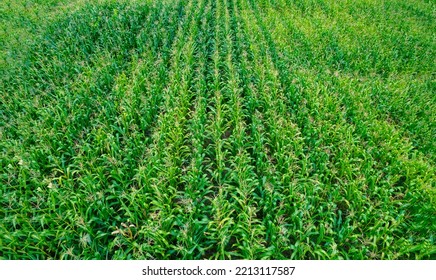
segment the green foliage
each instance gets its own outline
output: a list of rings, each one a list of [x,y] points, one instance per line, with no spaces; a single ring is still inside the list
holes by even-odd
[[[436,107],[434,73],[435,52],[433,3],[422,1],[309,1],[199,0],[157,1],[3,1],[0,5],[0,36],[2,51],[0,55],[0,259],[436,259],[436,172],[435,167]]]

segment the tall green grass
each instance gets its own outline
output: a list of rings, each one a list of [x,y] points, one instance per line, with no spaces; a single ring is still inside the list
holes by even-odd
[[[6,1],[0,4],[1,11],[0,146],[0,258],[5,259],[436,259],[435,144],[436,128],[435,71],[434,4],[426,1],[334,1],[170,0],[164,1],[77,1],[73,4],[62,1]]]

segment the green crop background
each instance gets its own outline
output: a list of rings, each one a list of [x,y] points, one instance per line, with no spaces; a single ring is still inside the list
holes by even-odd
[[[340,0],[205,0],[121,1],[1,0],[0,8],[0,259],[436,259],[436,3],[432,0]]]

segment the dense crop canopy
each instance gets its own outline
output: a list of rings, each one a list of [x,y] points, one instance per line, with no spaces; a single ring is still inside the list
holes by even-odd
[[[73,1],[78,7],[64,6],[67,1],[5,1],[0,5],[2,11],[0,93],[0,259],[386,259],[436,259],[436,106],[434,14],[436,5],[430,1],[393,1],[275,0]]]

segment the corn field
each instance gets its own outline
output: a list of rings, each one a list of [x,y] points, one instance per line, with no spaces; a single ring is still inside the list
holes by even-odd
[[[1,0],[0,10],[0,259],[436,259],[436,36],[436,5],[434,1],[414,0],[340,0],[257,0],[71,1],[53,0],[47,1]]]

